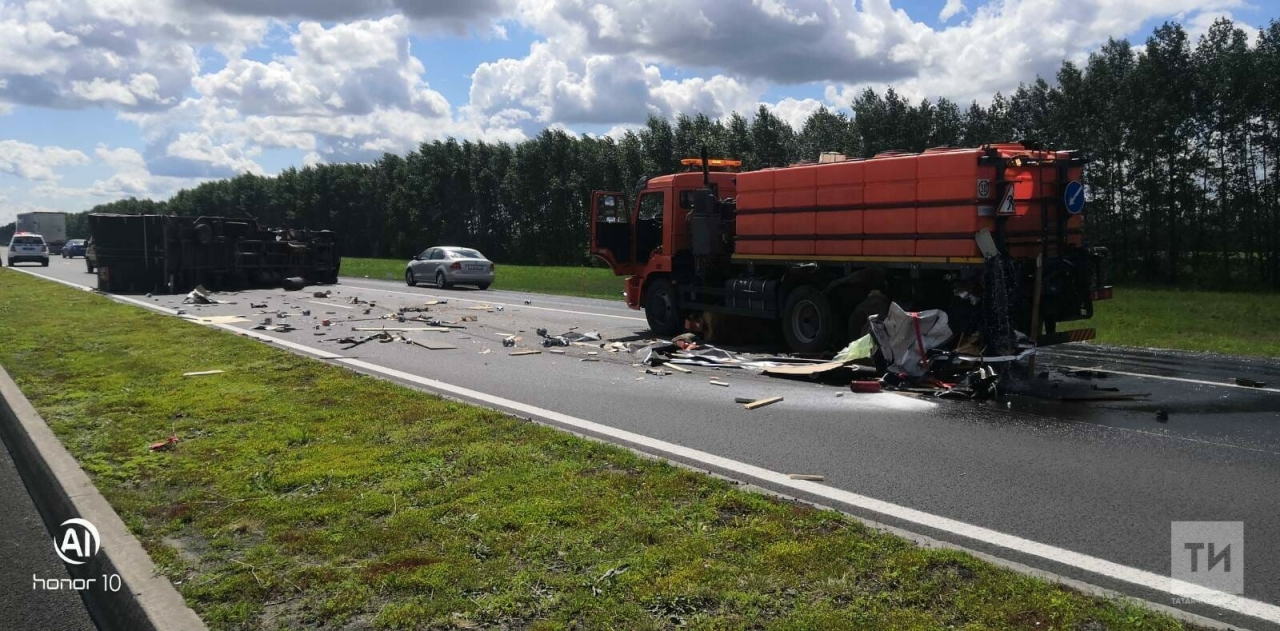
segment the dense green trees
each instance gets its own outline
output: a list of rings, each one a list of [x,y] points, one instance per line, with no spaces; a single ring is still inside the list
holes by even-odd
[[[517,145],[446,141],[424,144],[406,156],[386,155],[372,164],[333,164],[286,170],[273,178],[245,175],[184,190],[167,201],[125,200],[93,208],[94,212],[165,212],[189,215],[252,215],[269,224],[339,230],[348,255],[406,257],[433,243],[474,245],[502,263],[585,263],[590,193],[593,189],[630,191],[640,177],[678,171],[680,158],[695,157],[704,145],[714,157],[739,158],[748,170],[814,159],[825,150],[866,157],[888,150],[919,151],[932,146],[967,146],[1022,139],[1082,150],[1090,157],[1088,227],[1090,242],[1110,246],[1117,275],[1153,283],[1203,282],[1218,287],[1280,287],[1280,22],[1274,21],[1251,43],[1247,33],[1224,18],[1195,43],[1177,23],[1158,26],[1139,52],[1126,41],[1109,41],[1080,66],[1065,62],[1051,82],[1041,77],[991,101],[963,106],[944,99],[914,103],[893,90],[865,90],[852,101],[853,117],[821,107],[796,130],[764,106],[749,118],[736,113],[720,121],[697,114],[668,119],[651,117],[643,127],[616,138],[575,137],[553,128]],[[71,232],[83,235],[83,218],[74,218]]]

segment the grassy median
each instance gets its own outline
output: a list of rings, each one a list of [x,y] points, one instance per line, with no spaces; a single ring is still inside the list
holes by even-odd
[[[624,279],[614,275],[608,268],[555,266],[525,266],[499,264],[493,289],[620,300],[624,285]],[[395,259],[344,258],[342,262],[341,274],[345,276],[398,281],[403,279],[406,261]]]
[[[686,624],[696,628],[1177,628],[1175,621],[1124,603],[1097,599],[986,564],[962,553],[922,549],[834,514],[737,490],[730,484],[483,409],[451,402],[252,341],[0,269],[0,360],[195,610],[215,629],[386,627],[657,628]],[[170,451],[147,450],[173,433],[181,441]],[[224,374],[183,378],[182,372],[222,369]]]
[[[1115,299],[1095,304],[1095,319],[1064,324],[1064,328],[1089,327],[1098,329],[1098,343],[1123,346],[1163,348],[1242,355],[1280,357],[1280,294],[1191,291],[1173,289],[1120,287],[1115,290]],[[620,299],[623,282],[608,269],[580,267],[546,267],[501,265],[494,288],[596,298]],[[343,259],[343,275],[396,280],[403,277],[404,261],[384,259]]]

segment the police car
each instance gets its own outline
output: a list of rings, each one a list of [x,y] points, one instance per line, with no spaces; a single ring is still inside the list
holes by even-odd
[[[49,249],[41,235],[27,232],[16,232],[9,243],[7,264],[11,267],[20,262],[39,262],[43,266],[49,266]]]

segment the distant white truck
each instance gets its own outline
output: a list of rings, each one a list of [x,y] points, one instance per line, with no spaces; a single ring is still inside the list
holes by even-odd
[[[60,254],[67,239],[66,234],[66,214],[59,212],[31,212],[18,214],[16,220],[15,232],[27,232],[41,235],[49,249],[50,254]]]

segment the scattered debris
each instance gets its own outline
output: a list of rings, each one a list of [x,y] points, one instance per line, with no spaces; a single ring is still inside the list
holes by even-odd
[[[514,336],[506,336],[502,341],[503,347],[514,347],[519,339]]]
[[[877,393],[882,391],[882,386],[880,381],[876,380],[854,380],[850,382],[850,391],[857,393]]]
[[[313,297],[318,298],[328,298],[332,292],[329,290],[325,290],[323,291],[317,291],[313,293]]]
[[[404,342],[418,346],[430,350],[446,350],[457,349],[458,347],[448,343],[429,340],[425,341],[416,340],[401,336],[401,338]]]
[[[783,401],[785,397],[779,396],[771,397],[753,400],[744,404],[744,409],[752,410],[774,404]]]
[[[820,475],[806,474],[789,474],[789,478],[794,480],[811,481],[823,481],[825,480],[824,476]]]
[[[1237,385],[1252,388],[1263,388],[1267,386],[1267,382],[1257,381],[1252,379],[1241,377],[1234,377],[1233,382]]]
[[[710,386],[711,385],[723,387],[730,387],[730,384],[726,382],[715,380],[714,379],[709,381]]]
[[[940,310],[931,310],[920,312],[907,312],[895,302],[890,304],[888,314],[883,317],[877,314],[868,318],[876,344],[886,361],[889,373],[902,373],[915,378],[924,376],[930,369],[929,351],[942,345],[951,337],[952,332],[949,326],[947,313]]]
[[[363,332],[376,331],[399,332],[429,331],[432,332],[449,332],[451,329],[444,327],[353,327],[352,331]]]
[[[168,450],[174,447],[179,442],[179,438],[175,435],[170,435],[166,440],[149,445],[148,449],[152,451],[157,451]]]
[[[846,347],[836,354],[832,361],[842,363],[851,362],[860,359],[869,359],[873,355],[875,347],[875,343],[871,335],[867,334],[849,343]]]
[[[586,333],[581,333],[571,330],[563,334],[556,336],[549,336],[546,329],[540,328],[536,330],[537,335],[543,338],[542,346],[546,347],[561,346],[569,346],[575,343],[598,342],[602,339],[600,333],[594,331]]]
[[[524,304],[527,305],[531,305],[533,301],[529,300],[524,300]]]
[[[260,309],[265,309],[268,307],[267,303],[252,303],[251,301],[250,306],[251,308]]]
[[[1157,421],[1163,423],[1167,422],[1169,417],[1168,412],[1162,409],[1156,410],[1156,417]]]
[[[221,301],[210,297],[211,293],[201,285],[198,285],[189,292],[183,300],[183,304],[231,304],[225,301]]]
[[[485,355],[483,354],[489,354],[493,351],[492,350],[487,348],[479,352],[479,354]]]
[[[527,349],[509,353],[510,356],[521,356],[539,354],[543,351],[533,349]]]
[[[673,373],[659,368],[658,368],[646,368],[645,373],[650,374],[658,376],[667,376]]]
[[[548,349],[550,353],[562,355],[566,354],[566,351],[562,349]]]
[[[205,376],[208,375],[221,374],[225,372],[224,370],[208,370],[206,371],[200,371],[183,373],[183,377]]]
[[[775,366],[765,367],[762,372],[768,375],[805,376],[814,376],[828,371],[840,369],[846,367],[846,363],[835,361],[818,364],[807,364]]]
[[[663,366],[677,372],[685,374],[690,374],[693,372],[688,369],[678,365],[668,363]]]
[[[303,289],[307,286],[307,282],[305,278],[301,277],[287,277],[282,282],[282,288],[286,291],[299,291]]]

